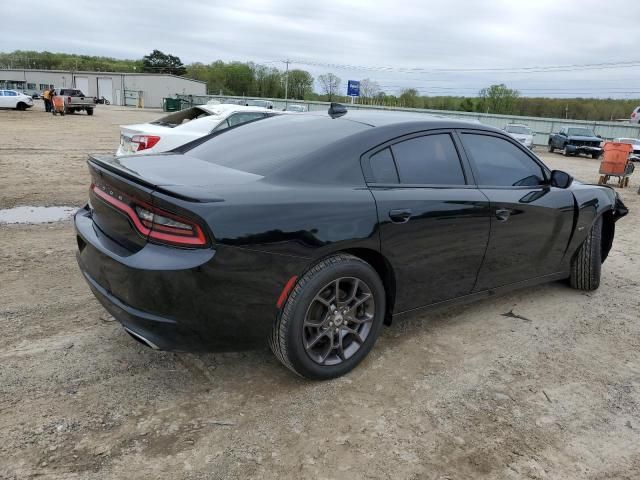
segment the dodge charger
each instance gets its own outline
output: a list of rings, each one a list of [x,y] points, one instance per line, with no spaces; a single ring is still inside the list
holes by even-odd
[[[368,354],[384,326],[405,313],[461,302],[543,282],[566,280],[574,289],[593,290],[600,284],[601,266],[612,246],[616,221],[628,212],[611,187],[581,184],[565,172],[549,169],[537,156],[503,131],[482,125],[411,113],[350,111],[333,104],[328,115],[277,116],[209,135],[166,154],[123,156],[89,156],[91,180],[88,204],[75,215],[79,267],[95,296],[133,338],[152,348],[179,351],[242,349],[268,343],[278,359],[293,372],[311,379],[328,379],[348,373]]]

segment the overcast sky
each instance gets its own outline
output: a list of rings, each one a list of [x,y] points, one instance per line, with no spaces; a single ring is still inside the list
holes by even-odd
[[[49,2],[24,0],[20,2],[3,2],[0,35],[0,51],[37,50],[111,56],[119,58],[140,58],[155,48],[178,56],[184,63],[223,60],[253,61],[285,68],[279,61],[288,58],[294,62],[291,67],[309,70],[314,76],[330,71],[342,78],[344,90],[347,80],[369,78],[378,82],[390,94],[405,87],[414,87],[424,94],[458,94],[475,95],[479,89],[493,83],[503,83],[520,90],[523,95],[640,97],[640,0],[447,0],[443,1],[369,0],[346,1],[328,0],[310,2],[292,0],[260,1],[256,0],[163,2],[156,0],[65,1]],[[469,71],[475,69],[525,68],[554,65],[569,65],[639,61],[634,67],[561,72],[489,71]]]

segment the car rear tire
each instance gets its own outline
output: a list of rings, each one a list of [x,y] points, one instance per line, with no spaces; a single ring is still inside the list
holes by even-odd
[[[601,245],[601,240],[603,220],[600,216],[593,225],[587,236],[587,237],[574,256],[571,267],[570,285],[576,289],[589,291],[597,289],[600,283],[602,262]]]
[[[92,116],[94,112],[95,111],[91,108],[86,110],[87,114],[87,115]]]
[[[298,280],[276,320],[269,341],[270,347],[277,358],[288,368],[299,375],[313,380],[326,380],[346,374],[358,365],[370,351],[381,331],[385,312],[385,290],[379,276],[369,264],[358,258],[347,254],[339,254],[324,259],[309,270]]]

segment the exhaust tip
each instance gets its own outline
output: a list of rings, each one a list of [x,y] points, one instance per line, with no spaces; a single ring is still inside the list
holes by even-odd
[[[155,350],[159,350],[159,347],[152,342],[141,335],[133,331],[126,327],[124,327],[124,329],[132,338],[148,347],[149,347]]]

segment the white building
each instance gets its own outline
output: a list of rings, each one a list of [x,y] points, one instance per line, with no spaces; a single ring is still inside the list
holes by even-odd
[[[136,73],[95,72],[83,71],[42,70],[0,70],[0,89],[9,89],[35,91],[40,92],[51,85],[57,89],[64,88],[78,88],[87,96],[94,97],[104,97],[113,104],[150,107],[162,107],[162,99],[166,97],[173,97],[177,94],[192,95],[206,95],[206,82],[168,74]]]

